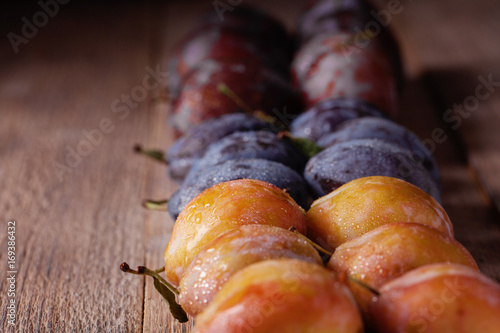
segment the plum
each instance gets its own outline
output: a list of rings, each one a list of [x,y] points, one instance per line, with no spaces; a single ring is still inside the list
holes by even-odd
[[[306,138],[316,142],[320,138],[336,130],[337,127],[347,120],[368,116],[373,117],[382,117],[386,116],[382,112],[372,105],[358,98],[332,98],[323,100],[307,110],[293,120],[290,125],[290,131],[293,136]]]
[[[282,189],[286,189],[287,193],[302,207],[306,209],[310,206],[310,198],[305,181],[300,175],[291,169],[280,163],[261,159],[243,159],[241,160],[229,160],[216,165],[209,166],[196,175],[192,175],[190,181],[185,181],[170,198],[168,202],[168,210],[172,218],[175,220],[184,208],[193,198],[206,189],[221,182],[240,179],[254,179],[264,181],[272,184]]]
[[[339,274],[346,274],[350,277],[371,287],[377,289],[386,283],[417,267],[433,263],[453,263],[465,265],[477,270],[477,266],[471,254],[458,242],[451,237],[434,228],[421,224],[405,222],[400,222],[383,225],[337,247],[328,264],[328,268],[332,269]],[[369,307],[373,294],[358,283],[348,280],[348,285],[355,298],[362,313],[367,321],[371,322],[373,318],[369,318]]]
[[[363,333],[363,322],[352,296],[346,286],[339,282],[333,273],[319,265],[295,259],[273,259],[259,262],[248,266],[231,277],[204,311],[195,318],[195,333],[272,332],[292,333],[297,332],[334,333]]]
[[[254,8],[246,6],[238,6],[221,20],[217,12],[212,10],[199,18],[184,38],[178,43],[168,64],[169,72],[169,86],[170,94],[174,99],[178,97],[185,75],[196,66],[202,60],[211,59],[223,62],[234,61],[245,63],[249,61],[256,62],[279,71],[284,75],[288,76],[288,67],[293,49],[291,40],[282,24],[267,14]]]
[[[301,92],[307,108],[327,98],[343,97],[360,98],[374,105],[384,112],[394,117],[398,114],[399,93],[395,71],[391,63],[390,57],[386,55],[381,42],[376,38],[371,38],[368,45],[361,47],[355,46],[356,34],[345,33],[323,34],[312,39],[301,47],[296,54],[292,63],[292,78]]]
[[[439,169],[437,163],[432,154],[415,134],[406,128],[390,120],[377,117],[365,117],[361,118],[349,120],[339,126],[334,132],[322,136],[317,142],[318,145],[326,148],[342,142],[358,139],[377,139],[386,141],[400,145],[409,150],[413,153],[415,162],[425,167],[430,173],[435,183],[439,185],[440,181]]]
[[[434,198],[416,186],[397,178],[380,176],[372,176],[354,180],[340,187],[329,194],[314,201],[307,213],[308,229],[308,234],[311,239],[330,250],[334,249],[343,243],[360,236],[368,231],[385,224],[396,222],[410,222],[419,223],[431,226],[453,237],[453,226],[445,210]]]
[[[196,162],[186,178],[187,179],[210,166],[215,165],[228,160],[232,160],[256,158],[279,162],[287,166],[300,173],[302,173],[307,160],[307,156],[301,152],[285,137],[281,137],[276,134],[269,131],[262,130],[258,131],[235,132],[211,144],[207,149],[203,157]]]
[[[197,67],[187,74],[186,80],[180,92],[179,99],[173,103],[173,110],[170,120],[175,129],[183,134],[192,127],[208,119],[215,118],[224,114],[245,111],[237,102],[220,91],[220,85],[224,84],[253,110],[261,110],[273,116],[276,112],[286,112],[292,115],[300,113],[303,109],[300,97],[285,78],[274,71],[254,63],[242,63],[220,62],[212,60],[206,60],[199,63]]]
[[[183,308],[191,315],[197,315],[209,304],[216,294],[229,279],[234,274],[248,265],[265,260],[283,258],[293,258],[321,265],[322,261],[318,253],[314,248],[304,237],[293,232],[277,227],[265,225],[245,225],[231,230],[214,239],[201,251],[186,270],[180,282],[180,293],[179,301]]]
[[[208,146],[212,143],[234,132],[252,131],[264,129],[271,129],[270,124],[249,114],[241,113],[229,113],[216,118],[207,120],[199,125],[192,128],[182,137],[177,140],[169,149],[166,154],[166,158],[170,176],[177,181],[182,181],[190,170],[194,162],[203,156]]]
[[[400,178],[417,186],[433,196],[436,200],[440,201],[440,193],[437,185],[432,178],[428,170],[422,165],[416,162],[411,151],[398,145],[377,139],[360,139],[340,143],[332,146],[320,152],[309,160],[304,171],[304,178],[318,197],[325,195],[346,183],[355,179],[370,176],[386,176]]]
[[[380,295],[376,297],[371,305],[372,316],[376,321],[377,331],[389,333],[402,332],[416,332],[435,333],[450,332],[473,333],[477,332],[486,333],[498,333],[500,326],[500,285],[476,270],[466,266],[454,264],[437,263],[419,267],[384,285],[379,291]]]
[[[297,29],[300,41],[303,43],[317,35],[327,32],[331,33],[348,32],[353,31],[357,27],[363,27],[369,19],[369,13],[371,9],[365,1],[353,0],[355,1],[339,1],[322,0],[318,1],[311,1],[299,17]]]
[[[216,184],[199,194],[188,203],[176,220],[170,239],[164,253],[166,277],[172,285],[177,286],[186,269],[200,251],[211,241],[223,233],[242,225],[255,224],[265,224],[280,227],[287,229],[294,227],[302,234],[306,233],[305,211],[284,191],[273,185],[259,180],[247,179],[241,179]]]
[[[257,61],[261,64],[280,71],[281,73],[286,74],[286,70],[290,56],[285,49],[280,48],[265,36],[259,39],[254,38],[254,34],[248,34],[247,30],[241,29],[237,30],[230,27],[220,26],[220,27],[201,30],[192,32],[181,44],[182,46],[177,52],[175,63],[178,75],[182,78],[185,74],[197,66],[197,64],[206,59],[213,59],[221,61],[233,60],[240,61],[247,59],[253,59]]]
[[[251,6],[240,5],[233,8],[233,10],[224,14],[222,19],[217,11],[211,10],[198,19],[191,31],[203,31],[211,29],[215,27],[220,27],[234,31],[241,32],[244,37],[248,38],[257,43],[262,43],[262,40],[269,44],[273,44],[272,48],[283,52],[288,60],[293,52],[293,40],[289,35],[284,25],[277,19],[268,13]]]
[[[397,42],[392,33],[380,20],[383,20],[370,4],[366,1],[336,1],[325,0],[321,1],[315,1],[308,6],[299,19],[298,26],[298,35],[302,44],[319,35],[327,33],[332,34],[343,32],[354,34],[353,38],[357,38],[358,45],[361,49],[367,43],[371,42],[367,37],[375,38],[376,43],[380,43],[382,49],[388,57],[396,75],[397,84],[399,89],[403,87],[404,74],[399,47]]]

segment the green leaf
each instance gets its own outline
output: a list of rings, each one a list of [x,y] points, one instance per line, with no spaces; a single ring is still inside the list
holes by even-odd
[[[178,320],[181,323],[187,322],[188,318],[186,313],[182,307],[176,302],[175,294],[168,288],[163,284],[157,278],[153,278],[154,280],[154,285],[157,291],[161,294],[163,298],[169,306],[171,312],[174,318]]]

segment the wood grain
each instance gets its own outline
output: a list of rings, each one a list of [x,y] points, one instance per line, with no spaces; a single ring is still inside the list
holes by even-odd
[[[112,112],[112,102],[123,94],[130,94],[134,87],[142,85],[146,66],[156,67],[149,59],[150,30],[148,24],[149,6],[82,6],[77,4],[62,11],[8,62],[0,81],[2,119],[0,123],[2,172],[1,177],[1,219],[17,219],[17,330],[23,332],[142,331],[144,279],[125,275],[117,268],[124,259],[134,264],[143,264],[146,250],[146,220],[149,216],[139,205],[145,195],[153,166],[132,155],[132,145],[137,142],[149,142],[149,129],[155,121],[146,100],[129,109],[129,114]],[[66,164],[67,148],[78,149],[80,144],[86,155],[58,180],[54,163]],[[82,142],[87,140],[83,131],[98,129],[103,119],[109,119],[113,130],[103,136],[99,143],[87,147]],[[5,317],[7,299],[3,293],[0,304],[3,329],[9,332]],[[1,248],[6,249],[5,226],[1,233]],[[6,263],[6,252],[0,254],[2,265]],[[6,278],[0,284],[2,292],[6,287]]]
[[[7,43],[0,48],[1,71],[0,82],[0,220],[16,219],[16,276],[17,332],[190,332],[193,322],[181,326],[171,318],[164,302],[154,290],[151,279],[125,275],[117,267],[125,260],[132,266],[145,264],[155,268],[163,265],[163,251],[174,224],[166,213],[144,211],[139,204],[143,199],[168,197],[177,187],[166,175],[165,167],[132,154],[132,146],[137,143],[152,147],[168,148],[174,139],[168,123],[168,105],[162,100],[160,87],[149,90],[143,100],[121,101],[122,95],[140,91],[149,72],[164,65],[175,44],[200,12],[211,9],[212,3],[204,1],[104,5],[72,3],[62,8],[16,55]],[[500,282],[500,232],[498,218],[500,183],[495,175],[499,167],[498,94],[491,95],[456,131],[443,118],[443,112],[475,91],[478,76],[498,73],[499,44],[496,36],[500,7],[496,1],[423,1],[403,2],[405,9],[390,22],[401,42],[408,75],[408,83],[402,99],[402,115],[398,121],[412,129],[423,139],[431,138],[434,128],[442,128],[448,138],[434,147],[442,172],[444,205],[454,223],[456,238],[469,249],[485,274]],[[277,16],[292,30],[302,1],[252,1]],[[9,332],[6,316],[6,280],[3,274],[0,283],[0,330]],[[96,144],[87,144],[85,132],[98,129],[103,120],[108,130]],[[67,166],[68,148],[83,151],[80,162]],[[6,226],[0,233],[0,249],[6,249]],[[6,251],[0,251],[0,263],[6,265]],[[67,167],[59,178],[56,163]],[[384,8],[384,1],[377,1],[379,8]]]
[[[403,11],[395,17],[393,23],[399,33],[404,35],[404,41],[412,51],[416,63],[415,70],[425,77],[426,84],[445,126],[456,131],[466,147],[466,154],[472,170],[498,211],[500,207],[500,179],[497,175],[500,165],[500,74],[498,63],[500,56],[500,23],[496,18],[500,10],[499,1],[490,0],[474,2],[461,0],[459,1],[423,1],[406,3]],[[485,86],[484,82],[494,82]],[[383,7],[385,3],[378,3]]]

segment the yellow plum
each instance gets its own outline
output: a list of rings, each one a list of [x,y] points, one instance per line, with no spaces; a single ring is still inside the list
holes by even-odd
[[[317,251],[302,235],[277,227],[266,225],[245,225],[226,232],[209,243],[197,256],[186,270],[180,282],[180,305],[191,315],[197,315],[205,308],[230,277],[243,268],[253,263],[264,260],[283,258],[294,258],[322,265],[322,261]]]
[[[477,270],[477,266],[472,256],[458,241],[434,228],[425,225],[414,223],[391,223],[372,230],[359,237],[340,245],[335,251],[327,266],[340,274],[344,274],[375,289],[411,270],[421,266],[433,263],[454,263],[466,265]],[[347,283],[365,317],[369,322],[368,311],[373,294],[358,283],[348,279]]]
[[[294,332],[339,333],[363,333],[363,323],[353,298],[346,286],[337,281],[334,273],[319,265],[295,259],[273,259],[259,262],[246,267],[234,275],[222,288],[211,303],[200,315],[195,318],[195,329],[196,333],[271,332],[289,333]]]
[[[212,240],[227,231],[242,225],[255,224],[262,224],[275,226],[287,229],[294,227],[302,234],[306,234],[306,220],[304,210],[283,190],[263,181],[247,179],[241,179],[217,184],[205,190],[190,201],[183,210],[177,219],[167,246],[164,253],[166,275],[169,282],[177,287],[185,270],[200,251]]]
[[[381,176],[371,176],[350,181],[327,195],[316,200],[307,213],[308,237],[331,251],[343,243],[359,236],[377,227],[388,223],[409,221],[429,225],[453,237],[453,229],[451,221],[442,206],[431,196],[416,186],[397,178]]]
[[[392,333],[400,332],[417,333],[500,333],[500,285],[476,270],[466,266],[454,264],[432,264],[415,269],[384,285],[380,290],[380,296],[375,299],[371,306],[372,316],[376,319],[377,332]]]

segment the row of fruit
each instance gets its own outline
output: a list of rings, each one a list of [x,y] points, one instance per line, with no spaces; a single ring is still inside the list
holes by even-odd
[[[360,48],[356,43],[360,35],[354,28],[368,26],[370,8],[358,1],[312,1],[299,22],[300,45],[292,64],[293,89],[288,83],[287,72],[293,45],[282,26],[267,15],[249,8],[238,7],[221,21],[214,13],[204,16],[179,47],[171,64],[171,90],[174,103],[172,123],[183,136],[167,151],[169,174],[181,184],[168,203],[168,210],[176,222],[165,252],[166,281],[154,271],[143,268],[133,272],[125,263],[122,270],[153,276],[156,288],[165,296],[177,318],[186,320],[185,312],[195,317],[195,332],[362,332],[364,327],[381,332],[476,332],[493,332],[499,327],[500,287],[480,274],[472,257],[453,237],[453,226],[439,202],[439,174],[435,160],[415,135],[387,118],[396,115],[401,72],[394,41],[386,31],[370,35],[369,43]],[[299,91],[308,110],[288,123],[288,117],[302,111],[295,89]],[[178,294],[179,306],[165,287]],[[276,133],[287,127],[291,133]]]
[[[440,179],[437,165],[430,152],[413,133],[389,119],[398,115],[398,99],[402,81],[402,69],[397,45],[390,32],[375,19],[377,13],[364,1],[312,1],[308,10],[300,17],[298,30],[302,42],[292,62],[292,79],[300,91],[309,110],[295,119],[290,126],[291,135],[308,138],[325,149],[309,161],[304,172],[304,176],[316,197],[323,196],[346,182],[363,176],[380,175],[396,177],[407,181],[423,189],[440,201]]]
[[[380,332],[476,332],[479,324],[482,332],[496,332],[500,323],[500,286],[480,273],[474,260],[467,250],[453,238],[453,227],[445,211],[437,201],[416,186],[392,177],[372,176],[352,181],[314,202],[307,213],[285,192],[266,182],[244,179],[218,183],[194,198],[178,217],[164,255],[167,281],[178,289],[180,304],[187,313],[195,317],[195,332],[362,332],[364,327]],[[320,249],[322,258],[315,249]]]

